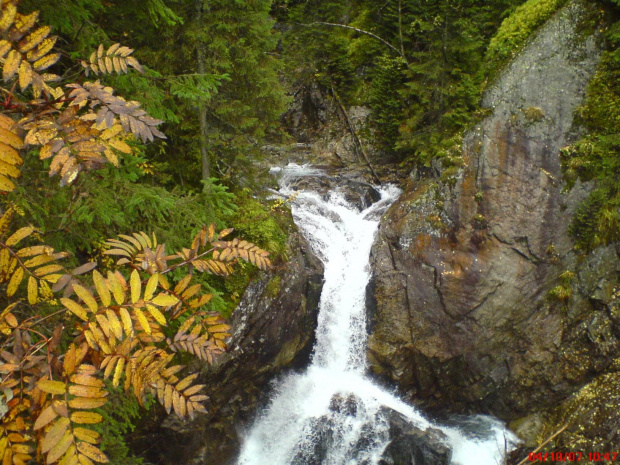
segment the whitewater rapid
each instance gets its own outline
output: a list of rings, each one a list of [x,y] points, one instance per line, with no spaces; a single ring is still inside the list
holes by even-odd
[[[470,418],[468,430],[434,424],[390,391],[377,385],[367,376],[365,291],[370,278],[369,256],[381,215],[400,194],[400,190],[392,186],[379,188],[381,199],[362,211],[349,203],[337,189],[327,195],[308,191],[294,192],[289,185],[299,177],[321,175],[319,170],[297,165],[290,165],[282,170],[280,194],[285,196],[296,195],[292,208],[294,220],[324,265],[324,283],[320,303],[315,347],[311,363],[304,373],[287,375],[277,383],[268,406],[259,415],[244,439],[237,465],[377,465],[390,439],[387,409],[395,410],[417,427],[423,429],[431,427],[441,430],[447,437],[454,465],[495,465],[504,463],[504,452],[510,449],[516,440],[496,419],[480,416]]]

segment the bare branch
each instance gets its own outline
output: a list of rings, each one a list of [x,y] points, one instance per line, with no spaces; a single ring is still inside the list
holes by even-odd
[[[408,65],[408,62],[405,55],[403,49],[402,51],[395,47],[384,39],[371,32],[367,31],[354,27],[346,25],[336,23],[320,22],[313,22],[311,23],[295,23],[295,24],[306,27],[318,26],[337,27],[352,30],[358,33],[366,35],[371,37],[381,42],[399,54]]]

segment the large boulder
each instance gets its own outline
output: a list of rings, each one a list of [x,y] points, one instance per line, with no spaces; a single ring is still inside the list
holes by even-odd
[[[200,415],[193,421],[181,421],[175,415],[162,419],[161,413],[154,416],[143,434],[133,441],[133,446],[154,463],[170,465],[180,464],[215,465],[232,463],[240,446],[242,430],[251,420],[272,379],[284,370],[303,365],[308,362],[314,342],[314,335],[318,314],[318,306],[323,280],[323,266],[299,233],[293,233],[289,240],[290,261],[250,284],[238,308],[230,319],[232,338],[228,343],[229,351],[212,366],[203,367],[197,383],[206,384],[205,393],[210,397],[206,404],[208,414]]]
[[[383,408],[383,413],[387,417],[390,429],[390,440],[381,457],[378,465],[449,465],[452,457],[452,452],[448,444],[448,439],[444,433],[434,428],[421,429],[414,425],[398,412],[387,408]]]
[[[587,83],[595,70],[600,52],[594,37],[583,37],[578,27],[585,8],[581,2],[571,2],[553,17],[500,77],[483,101],[492,113],[465,137],[463,148],[464,166],[452,180],[417,180],[384,217],[372,255],[374,278],[369,289],[370,336],[369,355],[374,372],[397,382],[404,393],[433,405],[464,412],[489,412],[510,420],[554,405],[608,367],[620,352],[620,326],[610,304],[614,287],[619,284],[620,262],[615,246],[603,247],[588,256],[577,255],[567,230],[577,205],[588,194],[589,186],[579,185],[565,193],[558,151],[574,139],[573,114],[583,98]]]

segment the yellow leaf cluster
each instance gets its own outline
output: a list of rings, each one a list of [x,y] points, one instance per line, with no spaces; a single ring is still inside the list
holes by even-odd
[[[92,53],[90,57],[89,62],[83,61],[82,66],[86,68],[87,72],[92,71],[95,75],[104,74],[111,74],[115,72],[118,74],[128,73],[130,66],[140,72],[144,72],[143,68],[135,58],[130,56],[134,50],[118,43],[113,45],[106,51],[101,43],[98,50]]]
[[[0,30],[7,39],[0,40],[0,59],[4,61],[2,72],[4,81],[9,82],[17,76],[19,85],[22,92],[32,85],[34,97],[38,98],[44,92],[54,96],[53,89],[46,83],[59,79],[54,75],[44,75],[38,74],[57,62],[60,57],[60,53],[51,53],[57,38],[49,36],[51,29],[48,25],[34,29],[38,16],[38,11],[28,15],[23,15],[17,12],[16,2],[2,2],[0,22]]]
[[[0,115],[0,191],[9,192],[15,189],[15,185],[9,178],[17,178],[21,175],[18,166],[22,165],[23,161],[17,150],[21,149],[25,144],[19,135],[15,121],[11,118],[5,115]]]
[[[16,294],[23,280],[27,277],[27,300],[29,304],[34,305],[41,300],[50,300],[52,293],[50,285],[56,282],[61,275],[60,272],[65,269],[55,262],[60,259],[67,257],[67,253],[55,253],[52,247],[45,245],[34,245],[15,250],[15,246],[19,245],[24,240],[33,235],[35,228],[31,226],[21,228],[6,237],[14,210],[8,209],[0,219],[0,270],[0,285],[6,284],[6,294],[8,298]],[[8,322],[11,314],[7,313],[4,319],[0,319],[0,332],[6,333],[8,329],[4,323]]]

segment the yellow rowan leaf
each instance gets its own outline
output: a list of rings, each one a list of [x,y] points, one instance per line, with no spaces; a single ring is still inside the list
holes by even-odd
[[[172,398],[173,406],[175,412],[179,417],[183,418],[185,410],[185,399],[181,397],[177,391],[173,390],[172,394]]]
[[[0,159],[0,174],[4,175],[8,177],[17,178],[21,175],[21,171],[17,167],[12,164],[7,163],[4,161]]]
[[[179,300],[176,296],[168,294],[163,293],[159,293],[152,301],[152,303],[159,306],[167,307],[173,305],[174,305],[179,302]]]
[[[27,53],[41,43],[49,34],[51,30],[51,26],[44,26],[29,34],[19,45],[19,51],[22,53]]]
[[[8,55],[5,61],[3,69],[3,78],[5,82],[9,81],[15,74],[17,72],[22,60],[22,56],[19,52],[15,50],[11,50]]]
[[[71,376],[70,381],[76,384],[80,385],[93,387],[98,388],[102,388],[105,386],[104,382],[99,379],[94,377],[87,374],[76,374]]]
[[[15,184],[6,177],[4,175],[0,175],[0,191],[8,192],[12,192],[15,188]]]
[[[66,384],[62,382],[46,379],[40,379],[37,383],[37,387],[42,391],[50,394],[57,395],[61,395],[65,394],[66,390]]]
[[[0,159],[9,164],[14,165],[22,165],[23,161],[19,154],[10,144],[4,143],[7,140],[3,138],[1,143],[0,141]],[[0,128],[0,137],[2,137],[1,131],[5,131],[10,134],[14,134],[4,129]],[[20,142],[21,142],[20,136],[15,136]],[[17,140],[12,141],[17,143]]]
[[[116,365],[113,380],[112,382],[114,387],[116,387],[119,385],[120,379],[124,370],[125,363],[125,359],[124,358],[120,358]]]
[[[104,306],[108,307],[111,303],[111,295],[107,286],[106,280],[103,277],[97,270],[93,270],[93,280],[98,294]]]
[[[72,285],[76,294],[87,306],[90,311],[94,313],[98,312],[98,305],[94,297],[90,291],[80,285],[76,283]]]
[[[161,274],[159,274],[159,283],[162,288],[166,290],[169,290],[170,288],[170,284],[165,275]]]
[[[52,464],[60,459],[65,453],[73,443],[73,436],[71,431],[66,431],[59,441],[54,445],[48,453],[46,460],[48,464]]]
[[[20,87],[23,92],[32,82],[33,80],[33,71],[31,65],[26,61],[22,61],[19,67],[18,74],[18,78]]]
[[[53,248],[49,246],[43,245],[37,245],[39,246],[26,247],[19,250],[16,254],[19,257],[28,257],[36,255],[47,254],[49,255],[42,255],[45,260],[52,257],[48,254],[53,254]],[[27,267],[32,267],[33,265],[23,264]]]
[[[178,391],[182,391],[186,388],[198,377],[198,373],[197,373],[190,375],[185,378],[177,384],[176,383],[175,389]]]
[[[92,332],[93,331],[87,330],[85,331],[84,332],[84,336],[89,346],[96,350],[100,350],[99,346]]]
[[[103,417],[99,414],[94,412],[73,412],[70,417],[72,422],[80,424],[95,424],[99,423],[103,421]]]
[[[130,146],[124,142],[118,139],[110,139],[108,142],[109,145],[122,153],[127,154],[131,154],[132,150]]]
[[[95,317],[101,328],[106,337],[110,337],[111,331],[110,326],[107,317],[102,314],[97,314]]]
[[[94,386],[88,386],[80,384],[74,384],[69,386],[68,392],[72,395],[81,397],[94,398],[100,398],[105,397],[109,394],[106,391]]]
[[[19,229],[6,240],[5,244],[10,247],[17,245],[20,241],[29,236],[35,231],[35,228],[31,226],[25,227]]]
[[[80,454],[78,455],[79,463],[81,465],[94,465],[94,461],[93,463],[89,458],[82,454]]]
[[[152,298],[157,287],[159,281],[159,277],[158,273],[156,273],[151,276],[147,282],[145,289],[144,296],[144,300],[149,302]]]
[[[107,278],[109,284],[112,291],[114,298],[118,305],[122,305],[125,301],[125,293],[121,283],[116,275],[110,271],[108,271]]]
[[[13,451],[17,456],[17,458],[22,458],[18,455],[26,455],[32,452],[32,448],[26,444],[15,444],[15,442],[18,442],[17,436],[20,436],[21,442],[25,442],[29,440],[22,436],[14,433],[9,435],[9,439],[14,443],[12,446]],[[22,461],[22,463],[26,463]],[[15,460],[14,463],[15,465]]]
[[[51,264],[39,268],[35,270],[34,271],[35,276],[40,277],[46,276],[61,271],[65,270],[64,269],[61,265],[55,264]]]
[[[141,280],[138,271],[134,269],[131,274],[130,279],[131,302],[135,304],[140,298],[142,290],[141,287]]]
[[[55,411],[51,405],[50,405],[41,412],[37,418],[34,424],[33,428],[35,431],[40,429],[47,425],[58,417],[58,415]]]
[[[73,430],[75,437],[82,441],[84,441],[93,444],[97,444],[100,437],[100,434],[95,431],[88,429],[80,427],[75,427]]]
[[[6,293],[7,297],[13,296],[16,292],[23,278],[24,273],[24,269],[20,267],[13,274],[7,286]]]
[[[123,132],[122,126],[119,123],[115,124],[111,127],[107,129],[106,129],[101,133],[100,138],[102,140],[108,140],[114,137]]]
[[[46,37],[36,48],[28,52],[26,56],[27,60],[31,62],[34,62],[40,59],[44,56],[50,51],[51,51],[55,44],[58,38],[55,36],[51,37]]]
[[[75,409],[93,409],[101,407],[107,403],[107,399],[103,398],[93,398],[81,397],[77,397],[68,401],[69,407]]]
[[[47,452],[62,438],[70,424],[69,419],[61,417],[54,424],[51,429],[47,431],[47,432],[41,443],[42,452]]]
[[[115,153],[108,149],[107,148],[104,152],[105,157],[116,167],[120,166],[119,160]]]
[[[164,406],[166,410],[167,413],[170,413],[172,409],[173,395],[173,390],[171,384],[166,384],[163,396],[164,400]]]
[[[142,311],[141,309],[135,308],[134,311],[140,325],[146,333],[150,335],[152,331],[149,323],[148,320]]]
[[[78,456],[76,452],[76,447],[72,444],[68,449],[64,456],[63,457],[58,463],[58,465],[78,465]]]
[[[100,347],[104,354],[108,354],[112,352],[112,350],[102,331],[98,327],[97,325],[91,322],[89,326],[90,330],[94,336],[95,340]]]
[[[94,461],[100,463],[108,463],[109,461],[105,454],[96,447],[86,442],[79,442],[77,445],[77,450]]]
[[[6,40],[0,40],[0,59],[4,58],[5,55],[11,50],[12,46],[10,42]]]
[[[60,274],[50,274],[43,277],[44,280],[54,284],[64,275]]]
[[[71,345],[69,349],[66,353],[63,363],[64,374],[68,375],[73,372],[78,362],[77,359],[77,351],[75,345]]]
[[[184,390],[183,395],[187,397],[194,395],[205,387],[205,385],[193,385],[195,386],[191,386]],[[178,385],[177,388],[178,390]]]
[[[115,312],[107,308],[106,315],[110,325],[110,328],[115,337],[120,340],[123,338],[123,329],[120,321],[118,317]]]
[[[16,4],[12,3],[3,2],[2,9],[2,15],[0,19],[0,31],[4,32],[9,29],[9,28],[14,22],[17,11]]]
[[[158,323],[162,326],[166,326],[167,322],[165,317],[157,308],[152,305],[147,304],[146,307],[148,311]]]
[[[195,284],[186,289],[182,294],[181,297],[186,300],[192,297],[199,292],[201,288],[201,284]]]
[[[56,53],[47,55],[36,61],[35,61],[33,65],[36,71],[41,71],[48,68],[56,63],[60,58],[60,53]]]
[[[219,324],[217,325],[209,326],[207,330],[211,333],[216,333],[227,332],[230,328],[230,326],[225,324]]]
[[[70,157],[70,149],[67,147],[63,147],[53,158],[49,168],[49,177],[53,176],[59,173],[69,159]]]
[[[60,300],[63,305],[70,311],[78,317],[84,321],[88,321],[89,319],[87,311],[80,305],[74,301],[70,299],[66,298],[61,298]]]
[[[121,320],[125,333],[129,336],[133,335],[134,331],[133,330],[133,325],[131,317],[127,309],[123,307],[119,309],[119,314],[121,318]]]
[[[16,14],[15,19],[15,27],[16,31],[21,33],[25,33],[33,27],[38,19],[39,14],[38,10],[32,13],[27,15]],[[18,3],[17,1],[14,3]]]
[[[192,275],[188,274],[188,275],[184,276],[177,284],[174,289],[174,293],[176,294],[180,294],[186,289],[190,282],[192,278]]]
[[[38,283],[36,279],[34,277],[30,276],[28,281],[27,296],[29,304],[34,305],[38,302]]]

